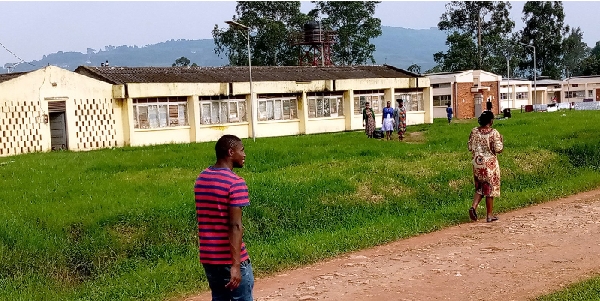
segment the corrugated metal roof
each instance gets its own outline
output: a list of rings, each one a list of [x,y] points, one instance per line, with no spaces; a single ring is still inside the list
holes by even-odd
[[[211,83],[244,82],[249,81],[249,68],[245,66],[206,67],[103,67],[80,66],[74,72],[114,84],[135,83]],[[373,78],[415,78],[419,75],[387,65],[381,66],[331,66],[327,67],[313,66],[252,66],[252,80],[257,82],[262,81],[302,81],[348,79]]]
[[[0,74],[0,83],[13,79],[25,74],[30,73],[28,72],[14,72],[16,73],[12,73]]]

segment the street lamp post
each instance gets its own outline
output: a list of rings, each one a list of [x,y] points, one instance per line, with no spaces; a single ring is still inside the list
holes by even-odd
[[[519,42],[522,45],[527,47],[531,47],[533,50],[534,71],[534,104],[537,97],[537,87],[536,76],[537,72],[536,63],[536,50],[535,46]]]
[[[509,108],[510,106],[510,99],[511,95],[510,90],[510,55],[507,55],[507,93],[507,104],[506,108]]]
[[[250,95],[252,126],[252,133],[253,141],[257,140],[256,139],[257,112],[258,108],[254,100],[252,74],[251,57],[250,40],[249,36],[250,32],[250,27],[247,26],[232,20],[225,22],[232,28],[246,30],[247,34],[246,36],[247,40],[248,61],[249,65],[249,75]]]

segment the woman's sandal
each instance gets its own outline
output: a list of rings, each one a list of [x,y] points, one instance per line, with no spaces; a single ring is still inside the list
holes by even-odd
[[[492,218],[488,217],[487,220],[487,222],[493,222],[498,220],[498,217],[494,216],[490,217]]]
[[[469,210],[469,216],[472,222],[473,221],[477,221],[478,218],[477,215],[475,208],[471,207]]]

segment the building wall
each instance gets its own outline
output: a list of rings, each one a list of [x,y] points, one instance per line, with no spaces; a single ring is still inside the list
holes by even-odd
[[[65,101],[67,148],[76,151],[118,146],[123,146],[123,132],[121,120],[121,108],[112,98],[112,85],[69,71],[53,66],[49,66],[26,74],[0,84],[0,134],[2,138],[0,145],[0,156],[12,155],[37,151],[50,151],[52,143],[48,111],[49,102],[60,101]]]
[[[309,119],[306,128],[306,134],[324,133],[333,132],[341,132],[345,130],[345,117],[331,117],[327,118],[321,118]]]
[[[456,99],[453,98],[454,116],[459,119],[465,119],[479,117],[475,115],[475,96],[476,92],[471,92],[471,87],[473,87],[473,83],[455,83],[456,95]],[[499,113],[499,96],[498,92],[499,82],[495,81],[496,82],[482,82],[481,87],[491,87],[487,90],[483,89],[479,92],[483,94],[482,106],[483,105],[482,111],[485,110],[485,103],[489,97],[491,98],[492,104],[492,111],[495,115]]]
[[[0,156],[5,156],[31,152],[44,151],[46,148],[44,143],[42,134],[43,120],[41,105],[39,99],[27,101],[23,100],[16,100],[16,97],[8,97],[2,92],[0,103]]]
[[[423,89],[424,111],[407,111],[407,121],[409,125],[433,122],[432,94],[428,78],[322,80],[303,82],[255,82],[253,86],[254,98],[250,97],[250,83],[151,83],[114,85],[56,67],[50,66],[0,84],[0,156],[51,150],[50,124],[46,121],[49,102],[65,101],[67,144],[69,150],[86,150],[127,145],[136,146],[159,144],[216,141],[224,134],[233,134],[241,138],[252,137],[252,100],[259,94],[297,93],[302,96],[298,98],[298,120],[257,121],[255,131],[257,137],[267,137],[335,132],[350,130],[362,130],[362,114],[354,115],[354,90],[385,90],[385,99],[393,102],[395,89]],[[187,97],[186,116],[189,125],[150,129],[135,128],[134,109],[134,98],[171,97]],[[246,95],[246,122],[219,124],[201,124],[199,96]],[[343,92],[343,116],[335,117],[308,118],[307,92]],[[381,114],[376,114],[377,127],[381,127]],[[31,89],[22,87],[36,87]]]
[[[296,119],[296,120],[270,121],[259,121],[257,124],[257,137],[272,137],[283,136],[296,135],[304,133],[300,131],[300,120]]]

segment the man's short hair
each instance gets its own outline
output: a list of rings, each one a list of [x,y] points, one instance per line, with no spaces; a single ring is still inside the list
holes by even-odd
[[[223,135],[217,142],[215,146],[215,151],[217,159],[219,159],[226,158],[229,154],[229,149],[233,148],[239,143],[241,143],[241,139],[234,135]]]

